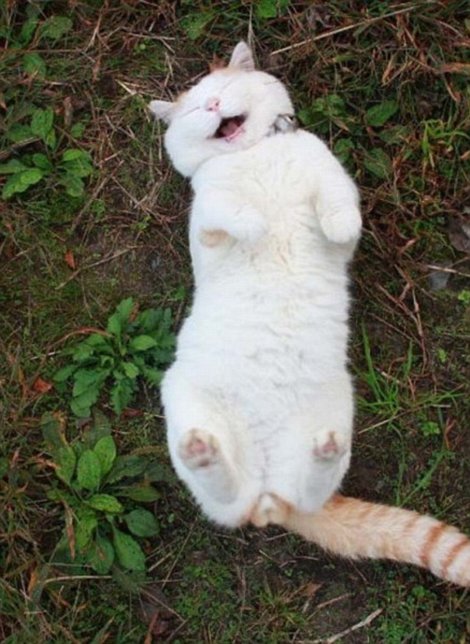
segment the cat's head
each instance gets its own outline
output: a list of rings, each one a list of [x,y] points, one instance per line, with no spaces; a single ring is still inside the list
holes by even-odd
[[[176,169],[186,176],[191,176],[204,161],[217,156],[249,148],[257,143],[268,134],[279,115],[293,115],[294,111],[288,93],[280,81],[267,73],[255,70],[252,52],[244,42],[240,42],[234,49],[228,66],[214,71],[203,78],[174,102],[155,100],[149,106],[154,115],[168,124],[165,140],[165,147]]]

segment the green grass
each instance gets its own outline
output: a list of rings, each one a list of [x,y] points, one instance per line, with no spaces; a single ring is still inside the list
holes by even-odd
[[[345,636],[344,642],[465,642],[469,635],[469,595],[411,567],[377,562],[350,563],[326,556],[310,545],[274,529],[222,532],[205,521],[185,490],[173,480],[159,483],[160,498],[151,506],[161,526],[159,536],[144,541],[147,575],[83,575],[73,564],[60,563],[57,548],[62,533],[64,508],[46,498],[54,477],[39,428],[43,412],[69,410],[69,394],[45,387],[62,364],[61,354],[86,327],[103,328],[117,303],[130,296],[143,308],[171,308],[178,327],[190,302],[191,276],[186,235],[190,188],[170,167],[162,151],[161,131],[144,109],[149,98],[169,98],[185,88],[217,56],[226,58],[235,42],[253,32],[258,62],[289,85],[301,121],[333,147],[361,187],[365,232],[352,268],[353,288],[351,356],[357,391],[357,428],[353,462],[343,489],[348,494],[429,512],[470,532],[469,336],[468,260],[455,238],[464,210],[470,178],[468,56],[464,48],[469,18],[466,1],[404,3],[339,1],[316,3],[269,0],[241,3],[206,2],[108,3],[92,0],[77,4],[10,2],[0,8],[0,79],[0,163],[44,153],[57,165],[66,149],[79,149],[92,158],[93,173],[83,177],[84,195],[71,196],[53,173],[0,205],[0,640],[16,644],[25,641],[131,642],[169,638],[176,642],[276,642],[321,640],[346,630],[381,608],[371,624]],[[168,466],[162,415],[153,388],[143,385],[131,411],[115,417],[104,394],[100,406],[111,419],[118,452],[146,456]],[[56,144],[37,136],[22,141],[17,129],[31,124],[32,113],[52,109]],[[453,271],[444,290],[432,290],[428,274],[436,264]],[[77,439],[84,427],[69,414],[70,441]]]

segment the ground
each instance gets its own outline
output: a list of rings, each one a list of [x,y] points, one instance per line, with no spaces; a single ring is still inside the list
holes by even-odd
[[[0,163],[31,162],[33,153],[45,155],[51,165],[45,177],[30,173],[22,190],[0,202],[0,355],[1,431],[0,532],[0,639],[7,642],[134,642],[138,641],[211,642],[470,642],[470,595],[417,569],[385,562],[346,562],[277,529],[224,532],[207,523],[177,481],[159,483],[160,498],[152,505],[160,524],[160,536],[142,541],[147,558],[147,575],[139,579],[117,572],[101,577],[89,570],[84,577],[56,564],[53,555],[64,526],[60,507],[46,497],[54,475],[45,455],[38,419],[48,410],[69,414],[69,433],[81,432],[68,407],[68,394],[49,387],[55,371],[65,363],[62,351],[85,327],[103,328],[116,303],[131,295],[142,307],[170,306],[176,330],[191,301],[191,275],[186,235],[189,188],[171,169],[162,150],[162,133],[145,108],[149,98],[170,98],[205,71],[209,63],[228,56],[238,39],[251,39],[259,64],[289,85],[301,123],[329,143],[355,178],[361,190],[365,232],[352,266],[351,365],[358,393],[354,460],[343,490],[348,494],[431,513],[470,533],[470,375],[469,202],[469,59],[470,17],[465,2],[314,1],[266,0],[240,2],[90,1],[29,3],[11,1],[1,6]],[[161,464],[169,464],[157,391],[144,387],[130,410],[116,418],[105,395],[98,404],[113,422],[113,434],[122,454],[154,448]],[[62,154],[67,148],[89,152],[94,170],[61,182]],[[20,129],[37,118],[31,137]]]

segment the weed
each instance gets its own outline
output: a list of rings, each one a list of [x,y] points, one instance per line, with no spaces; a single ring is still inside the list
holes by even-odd
[[[106,331],[94,332],[85,340],[67,349],[62,353],[71,357],[72,363],[64,366],[54,376],[54,380],[59,389],[71,378],[74,382],[70,407],[77,417],[86,417],[90,415],[90,409],[97,401],[103,388],[111,381],[110,395],[112,408],[118,416],[131,401],[137,390],[140,377],[150,385],[158,385],[162,376],[161,367],[169,363],[173,355],[174,339],[170,309],[149,309],[138,313],[132,298],[127,298],[120,303],[108,320]]]
[[[142,456],[118,455],[116,444],[111,434],[111,428],[105,417],[100,414],[95,414],[95,420],[82,436],[71,443],[67,440],[64,416],[56,413],[43,416],[41,424],[46,447],[52,458],[51,464],[58,480],[47,492],[48,499],[63,504],[65,515],[65,531],[58,550],[67,563],[77,566],[89,566],[99,574],[108,574],[116,560],[126,570],[145,571],[145,554],[132,535],[141,538],[155,537],[158,533],[159,527],[153,513],[141,507],[139,503],[152,503],[160,497],[152,483],[166,478],[164,469]],[[60,558],[56,553],[55,563],[60,563]],[[122,531],[125,526],[129,532]]]

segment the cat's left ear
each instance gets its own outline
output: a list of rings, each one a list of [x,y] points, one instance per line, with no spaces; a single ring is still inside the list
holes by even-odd
[[[255,71],[255,64],[252,51],[247,44],[243,40],[236,45],[233,51],[229,64],[229,67],[239,69],[245,71]]]
[[[163,120],[166,124],[170,123],[173,113],[175,105],[174,103],[168,101],[158,100],[154,100],[149,103],[149,109],[158,119]]]

